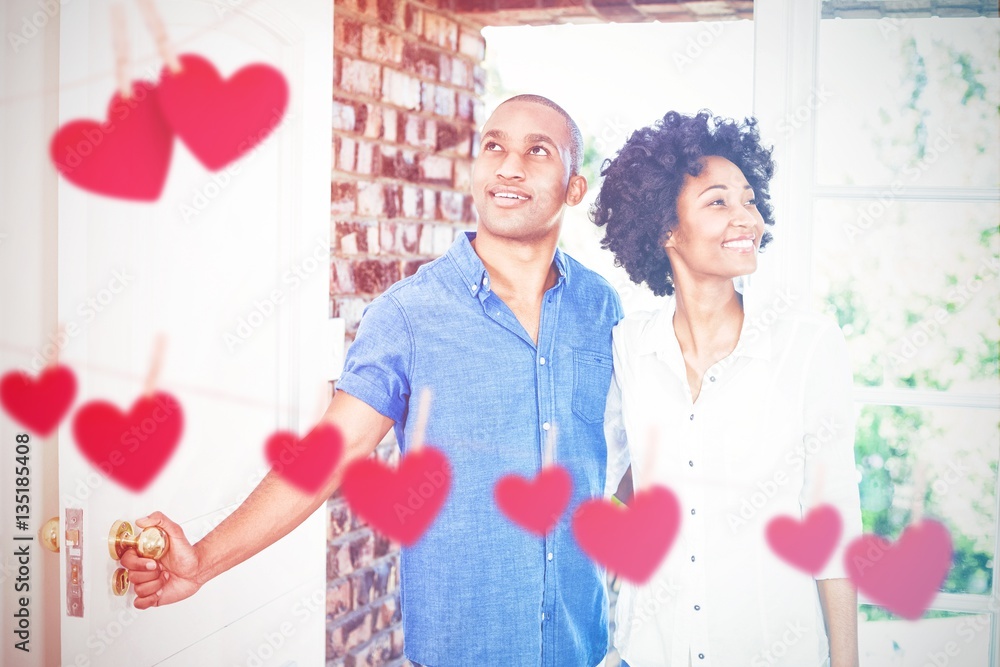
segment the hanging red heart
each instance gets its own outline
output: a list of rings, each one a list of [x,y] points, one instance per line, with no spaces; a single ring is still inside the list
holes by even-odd
[[[841,517],[835,508],[829,505],[821,505],[812,509],[802,522],[788,516],[775,517],[766,527],[766,538],[773,552],[781,558],[799,569],[813,575],[818,574],[828,561],[834,550],[840,537],[842,529]]]
[[[875,603],[908,620],[917,620],[930,605],[951,567],[952,553],[952,541],[947,528],[937,521],[925,519],[919,523],[909,525],[894,544],[876,535],[863,535],[849,545],[844,556],[845,567],[852,582]]]
[[[447,458],[442,452],[432,446],[424,446],[406,454],[395,471],[376,459],[360,459],[351,463],[345,472],[341,490],[353,511],[381,533],[406,546],[411,546],[417,542],[438,515],[450,490],[451,472]]]
[[[81,407],[74,417],[73,430],[77,445],[82,454],[106,475],[125,487],[134,491],[142,491],[152,482],[169,460],[179,442],[183,424],[183,417],[180,405],[171,395],[161,392],[139,398],[125,415],[114,405],[105,401],[93,401]]]
[[[343,438],[339,429],[326,422],[321,422],[300,440],[295,433],[284,431],[275,432],[268,440],[265,447],[266,458],[273,468],[282,478],[308,493],[313,493],[319,490],[330,475],[340,458],[343,447]]]
[[[25,427],[42,437],[48,436],[56,427],[62,419],[71,405],[76,392],[77,383],[74,375],[70,369],[62,364],[45,368],[36,380],[24,372],[12,371],[6,373],[0,381],[0,403],[11,417]]]
[[[494,488],[494,494],[497,505],[508,518],[528,531],[539,536],[544,536],[555,526],[570,500],[572,488],[572,480],[568,471],[562,466],[552,465],[542,469],[532,481],[514,474],[506,475],[497,482]]]
[[[680,525],[680,510],[676,496],[666,487],[654,486],[646,490],[635,493],[628,507],[620,506],[604,500],[596,499],[583,502],[573,515],[572,530],[580,548],[595,561],[634,583],[643,584],[651,577],[670,549]]]
[[[132,94],[127,100],[115,93],[109,104],[106,119],[103,123],[87,120],[70,121],[58,129],[50,142],[50,155],[58,171],[68,180],[83,189],[100,194],[129,200],[156,201],[162,193],[170,162],[174,135],[163,117],[157,99],[158,91],[154,83],[142,81],[132,82]]]
[[[256,64],[243,67],[227,80],[223,79],[209,60],[195,54],[182,54],[179,58],[182,68],[176,73],[165,67],[162,72],[158,100],[164,116],[177,135],[200,161],[210,170],[218,170],[246,153],[266,138],[281,121],[288,101],[288,85],[280,71],[268,65]]]

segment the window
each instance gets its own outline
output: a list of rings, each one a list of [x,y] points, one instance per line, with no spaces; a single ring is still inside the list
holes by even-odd
[[[771,280],[803,286],[811,306],[838,319],[850,347],[859,414],[856,437],[864,529],[895,540],[910,521],[915,502],[950,529],[954,551],[951,569],[931,607],[918,622],[903,621],[863,599],[859,610],[861,665],[930,664],[993,665],[997,661],[1000,604],[994,566],[998,535],[998,460],[1000,456],[1000,279],[1000,174],[998,168],[1000,77],[996,55],[1000,38],[1000,22],[995,18],[917,18],[914,11],[881,18],[838,19],[840,0],[814,4],[782,2],[757,9],[758,45],[784,31],[797,58],[756,49],[755,112],[776,131],[780,220],[800,226],[778,252],[780,266]],[[783,82],[762,75],[782,62],[788,64]],[[881,15],[876,3],[867,3],[863,16]]]

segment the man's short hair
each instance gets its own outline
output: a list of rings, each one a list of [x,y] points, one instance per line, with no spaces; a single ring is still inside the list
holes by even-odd
[[[570,161],[571,175],[579,175],[584,151],[584,146],[582,134],[577,124],[563,108],[551,100],[543,96],[532,94],[520,94],[506,100],[500,105],[512,102],[530,102],[545,106],[558,112],[565,120],[571,138],[570,151]]]

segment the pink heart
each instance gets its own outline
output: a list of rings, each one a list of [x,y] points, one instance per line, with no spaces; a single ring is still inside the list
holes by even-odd
[[[381,533],[406,546],[414,545],[430,526],[440,511],[450,491],[451,479],[450,465],[445,455],[438,449],[427,445],[409,452],[401,459],[398,469],[394,470],[377,459],[359,459],[351,463],[345,472],[341,490],[353,511]]]
[[[677,534],[680,523],[679,504],[675,495],[666,487],[655,486],[645,491],[637,492],[627,508],[599,499],[584,501],[573,516],[572,529],[580,548],[595,561],[634,583],[641,584],[648,580],[667,554]]]
[[[340,458],[343,447],[343,438],[340,430],[327,422],[321,422],[301,439],[294,433],[286,431],[278,431],[269,438],[265,446],[265,456],[275,472],[288,482],[308,493],[317,492],[329,477]]]
[[[845,566],[852,582],[874,602],[894,613],[910,620],[919,619],[930,605],[951,567],[952,541],[947,528],[937,521],[925,519],[919,523],[908,526],[894,544],[874,535],[862,535],[849,545],[845,554]]]
[[[89,120],[71,120],[56,131],[50,144],[50,155],[58,171],[68,180],[83,189],[100,194],[129,200],[154,201],[159,198],[165,182],[172,154],[173,134],[163,117],[156,99],[159,92],[154,83],[137,81],[132,83],[132,96],[126,100],[116,93],[111,99],[104,124]]]
[[[836,546],[842,532],[842,522],[839,514],[835,508],[829,505],[821,505],[812,509],[801,522],[791,517],[783,516],[774,518],[766,527],[766,538],[773,552],[785,561],[802,570],[813,575],[818,574],[828,561]]]
[[[12,418],[28,429],[43,437],[49,435],[56,427],[65,415],[71,405],[76,392],[76,382],[74,374],[67,366],[57,365],[44,369],[37,379],[19,371],[9,371],[0,380],[0,403]]]
[[[158,100],[164,116],[172,129],[198,159],[209,169],[218,170],[245,154],[267,137],[281,121],[288,101],[288,85],[282,73],[271,66],[259,64],[243,67],[227,80],[223,79],[209,60],[195,54],[180,55],[181,70],[175,74],[165,67],[162,72]]]
[[[180,440],[183,424],[183,417],[180,405],[173,396],[161,391],[148,396],[144,396],[135,401],[128,413],[123,413],[114,405],[106,401],[92,401],[80,408],[74,416],[73,431],[79,450],[93,464],[118,483],[136,492],[143,490],[153,481],[172,456]]]
[[[544,536],[555,526],[570,500],[572,488],[572,480],[567,470],[563,466],[553,465],[542,469],[532,481],[511,473],[500,479],[494,487],[494,494],[497,505],[508,518],[528,531],[539,536]]]

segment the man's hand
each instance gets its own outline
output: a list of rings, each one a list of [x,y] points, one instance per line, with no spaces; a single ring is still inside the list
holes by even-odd
[[[182,600],[194,594],[203,584],[196,579],[199,568],[198,557],[194,547],[189,543],[180,527],[160,512],[154,512],[148,516],[135,522],[140,528],[158,526],[165,530],[169,538],[169,549],[160,561],[140,557],[133,549],[127,550],[120,561],[128,571],[131,584],[136,594],[134,605],[138,610]]]

